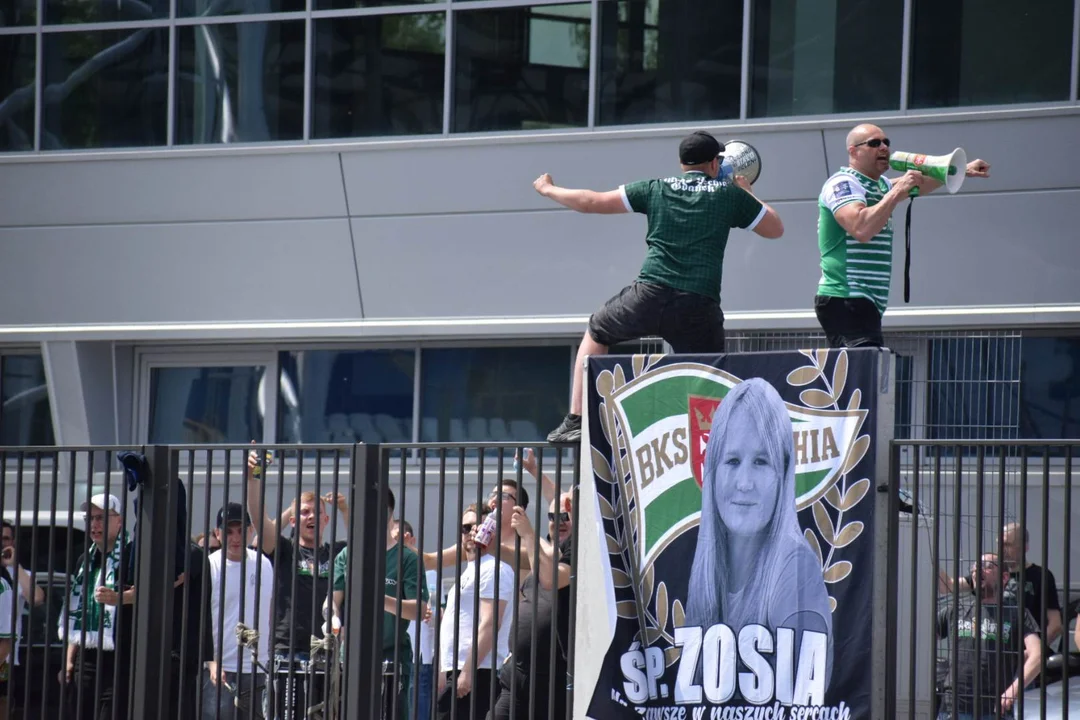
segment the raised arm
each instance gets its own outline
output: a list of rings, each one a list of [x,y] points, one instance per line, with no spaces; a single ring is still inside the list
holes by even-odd
[[[965,172],[966,177],[971,177],[986,178],[990,177],[990,164],[981,159],[976,159],[967,164]],[[921,196],[932,192],[943,186],[944,184],[931,177],[927,176],[919,184]]]
[[[541,588],[550,591],[557,580],[559,589],[567,587],[570,581],[570,566],[557,560],[555,547],[544,538],[539,539],[539,553],[536,548],[537,544],[535,532],[524,509],[519,506],[514,508],[511,518],[511,525],[521,538],[522,545],[525,549],[530,568],[535,568],[538,573],[538,580]]]
[[[250,451],[248,457],[246,468],[247,503],[249,514],[252,518],[258,537],[258,541],[264,554],[270,555],[274,552],[279,535],[279,524],[266,514],[263,499],[265,491],[265,468],[260,477],[255,477],[254,469],[259,465],[258,456],[255,451]]]
[[[754,223],[747,228],[765,239],[777,239],[783,235],[784,227],[779,214],[769,205],[755,196],[747,179],[740,175],[735,175],[734,180],[735,184],[742,189],[761,204],[763,209],[763,214],[758,217]]]
[[[864,202],[851,202],[840,207],[833,213],[836,220],[847,233],[861,243],[869,242],[886,226],[897,204],[907,197],[913,187],[920,186],[924,179],[923,175],[916,171],[909,171],[902,176],[893,181],[892,187],[876,205],[868,208]]]
[[[540,194],[570,209],[583,213],[608,214],[616,214],[630,212],[623,200],[622,192],[618,190],[599,192],[583,189],[570,189],[560,187],[554,184],[550,175],[545,173],[534,181],[534,189]]]

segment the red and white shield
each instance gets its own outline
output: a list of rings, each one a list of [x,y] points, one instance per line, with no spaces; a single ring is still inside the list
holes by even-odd
[[[690,433],[692,472],[699,487],[703,486],[703,467],[706,448],[714,416],[721,400],[717,398],[694,396],[688,396],[689,429]]]

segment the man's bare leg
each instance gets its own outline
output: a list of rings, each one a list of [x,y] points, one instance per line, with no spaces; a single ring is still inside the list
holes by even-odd
[[[609,348],[595,341],[586,330],[580,345],[573,369],[572,382],[572,392],[570,412],[558,427],[548,435],[548,442],[575,442],[580,439],[581,419],[584,389],[583,385],[582,370],[585,358],[591,355],[607,355]]]

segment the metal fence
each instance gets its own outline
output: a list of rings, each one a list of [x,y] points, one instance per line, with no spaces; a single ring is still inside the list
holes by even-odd
[[[571,567],[576,514],[576,451],[539,447],[515,467],[525,448],[490,445],[356,445],[347,446],[75,448],[33,448],[0,450],[0,513],[4,518],[8,577],[25,590],[0,618],[16,628],[18,657],[0,707],[8,718],[402,718],[482,718],[497,701],[500,716],[525,720],[564,717],[572,698],[574,575],[564,572],[561,582],[545,582],[544,568]],[[496,521],[488,552],[476,552],[471,536],[480,520],[474,507]],[[441,699],[439,675],[453,674]],[[539,569],[540,582],[525,579],[530,567]],[[414,600],[430,593],[425,612]],[[416,553],[392,549],[398,540]],[[498,671],[511,651],[516,660]]]
[[[886,681],[896,680],[888,717],[933,719],[942,708],[989,717],[1080,718],[1080,658],[1075,625],[1080,602],[1080,553],[1074,552],[1073,528],[1080,527],[1080,508],[1074,464],[1080,453],[1080,441],[968,441],[964,442],[896,440],[892,447],[888,556],[890,587],[891,646],[883,650],[895,662]],[[1021,623],[1026,609],[1040,632],[1035,678],[1002,705],[1014,668],[1024,665],[1023,630],[1007,638],[1008,627]],[[996,628],[1001,628],[1002,643],[996,640]],[[988,668],[999,669],[995,678]]]

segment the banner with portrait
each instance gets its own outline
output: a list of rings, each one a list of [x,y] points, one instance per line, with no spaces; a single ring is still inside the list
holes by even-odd
[[[590,357],[588,371],[587,464],[594,489],[600,577],[578,580],[594,603],[606,596],[608,622],[588,649],[597,667],[593,692],[578,685],[585,716],[598,720],[641,717],[668,720],[752,720],[870,718],[875,456],[878,444],[889,442],[878,434],[879,363],[888,363],[888,354],[876,351],[808,351],[711,356]]]

